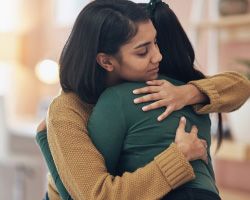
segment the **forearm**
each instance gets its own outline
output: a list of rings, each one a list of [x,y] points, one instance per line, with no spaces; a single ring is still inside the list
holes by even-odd
[[[161,197],[172,189],[190,180],[194,177],[191,166],[189,164],[174,145],[166,151],[160,155],[153,161],[145,167],[138,170],[133,173],[124,173],[122,177],[113,177],[107,172],[104,161],[102,157],[93,146],[86,133],[82,133],[83,138],[78,138],[79,145],[81,142],[81,147],[74,143],[74,151],[72,151],[72,142],[61,145],[58,141],[56,137],[49,137],[49,142],[54,160],[63,183],[71,195],[73,199],[136,199],[157,199]],[[68,145],[69,149],[59,147]],[[55,135],[50,133],[49,135]]]
[[[47,132],[45,131],[40,131],[42,132],[38,132],[36,136],[36,141],[39,146],[42,153],[46,161],[46,163],[50,173],[48,177],[49,187],[50,190],[48,195],[59,196],[60,193],[60,197],[64,200],[65,199],[70,200],[71,198],[69,194],[63,184],[60,178],[58,173],[50,151],[48,142],[47,137]],[[53,179],[51,177],[52,175]],[[57,189],[52,189],[55,188]]]
[[[196,112],[201,114],[215,112],[229,112],[237,109],[249,98],[250,94],[250,82],[243,76],[237,73],[233,72],[227,72],[209,77],[205,79],[194,81],[188,83],[195,86],[199,89],[201,93],[205,94],[209,99],[208,103],[200,102],[195,102],[200,104],[194,106]]]
[[[200,90],[194,85],[190,84],[187,84],[180,87],[183,87],[183,90],[185,90],[186,96],[186,103],[187,101],[186,105],[203,104],[207,104],[209,103],[209,99],[207,95]]]

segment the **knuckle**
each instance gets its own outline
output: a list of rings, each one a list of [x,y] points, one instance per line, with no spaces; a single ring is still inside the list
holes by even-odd
[[[175,106],[171,104],[172,105],[168,105],[168,109],[170,113],[172,111],[175,110]]]
[[[138,88],[140,89],[136,89],[137,93],[142,93],[144,91],[143,88]]]
[[[162,117],[166,117],[168,115],[168,111],[164,111],[166,112],[162,113]]]
[[[147,101],[151,99],[150,97],[152,96],[149,95],[147,95],[142,98],[144,99],[142,100]]]
[[[138,98],[139,103],[140,102],[144,102],[145,100],[145,96]]]
[[[157,108],[157,104],[155,103],[151,104],[150,103],[150,108],[153,109]]]
[[[147,92],[151,93],[152,92],[154,91],[154,87],[153,86],[149,86],[147,90]]]
[[[155,102],[155,106],[160,107],[161,106],[160,102]]]
[[[178,133],[182,131],[181,127],[180,126],[176,129],[176,133],[177,131]]]
[[[158,94],[157,93],[153,93],[151,96],[153,100],[154,98],[154,100],[158,98]]]
[[[151,107],[153,106],[150,105],[146,106],[147,111],[148,110],[151,110],[153,108]]]

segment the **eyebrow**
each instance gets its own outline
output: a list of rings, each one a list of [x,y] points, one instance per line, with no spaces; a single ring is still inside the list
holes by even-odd
[[[134,48],[135,49],[137,49],[148,45],[152,42],[150,41],[151,42],[146,42],[139,45]],[[158,37],[157,36],[156,33],[154,38]]]
[[[139,45],[134,48],[135,49],[137,49],[148,45],[152,42],[146,42],[144,43]]]

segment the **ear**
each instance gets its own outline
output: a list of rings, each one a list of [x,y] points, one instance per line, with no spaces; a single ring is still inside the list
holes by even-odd
[[[113,71],[114,69],[114,67],[115,63],[113,57],[104,53],[98,53],[96,57],[96,60],[99,65],[109,72]]]

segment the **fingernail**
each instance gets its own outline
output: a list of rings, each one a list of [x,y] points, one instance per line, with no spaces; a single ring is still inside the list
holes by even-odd
[[[158,117],[157,120],[160,121],[162,120],[162,117]]]
[[[134,103],[139,103],[139,99],[134,99]]]
[[[181,118],[182,121],[185,121],[186,119],[183,115]]]
[[[133,94],[138,94],[138,91],[137,90],[133,90]]]
[[[145,82],[149,84],[153,82],[150,81]]]
[[[147,107],[145,106],[143,107],[142,108],[143,111],[147,111]]]

